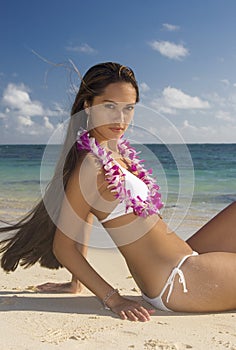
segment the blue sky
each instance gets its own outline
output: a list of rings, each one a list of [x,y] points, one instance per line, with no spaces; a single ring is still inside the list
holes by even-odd
[[[160,118],[148,117],[148,109],[137,123],[153,134],[164,133],[166,142],[176,142],[175,134],[177,129],[186,143],[211,142],[236,142],[236,1],[232,0],[149,0],[119,1],[103,0],[31,1],[27,0],[13,1],[1,0],[0,25],[1,48],[0,71],[0,143],[47,143],[51,135],[68,117],[74,94],[72,87],[79,84],[79,77],[71,73],[69,59],[74,62],[82,74],[92,65],[104,61],[115,61],[129,66],[134,70],[141,89],[141,103],[158,113],[169,121],[168,125],[160,125]],[[56,67],[44,61],[39,55],[47,60],[61,65]]]

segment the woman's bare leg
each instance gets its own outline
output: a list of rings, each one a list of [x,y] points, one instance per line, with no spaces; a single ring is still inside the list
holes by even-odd
[[[168,290],[164,294],[163,301],[167,307],[175,311],[190,312],[213,312],[231,310],[236,310],[236,253],[214,252],[202,254],[197,256],[191,257],[182,265],[181,269],[184,274],[185,279],[188,292],[184,294],[182,286],[179,282],[178,275],[175,279],[173,291],[168,303],[166,303],[166,298]]]
[[[229,252],[236,253],[236,202],[234,202],[227,207],[217,215],[199,230],[191,237],[187,241],[191,248],[199,253],[214,252]]]

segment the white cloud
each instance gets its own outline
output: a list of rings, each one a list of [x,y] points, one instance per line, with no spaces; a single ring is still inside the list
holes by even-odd
[[[174,25],[166,23],[165,22],[162,26],[164,27],[162,28],[168,31],[177,31],[181,28],[177,25]]]
[[[15,135],[16,132],[20,134],[27,135],[36,136],[40,134],[39,128],[36,123],[33,122],[30,116],[16,116],[14,119],[14,121],[12,120],[13,119],[9,120],[11,129],[12,129],[12,122],[14,122],[14,128],[12,131],[13,131]]]
[[[53,125],[49,120],[49,118],[45,116],[44,119],[44,126],[48,129],[53,131],[54,130],[54,126]]]
[[[230,81],[227,79],[224,79],[220,80],[221,83],[227,86],[231,85],[230,84]]]
[[[189,121],[188,119],[184,119],[181,124],[177,126],[165,125],[165,128],[161,125],[155,126],[155,124],[149,128],[150,132],[156,136],[156,138],[161,140],[168,144],[175,143],[180,143],[181,141],[187,143],[235,143],[236,125],[230,125],[225,123],[221,125],[218,125],[209,123],[208,125],[195,125],[194,121]],[[176,133],[176,129],[178,130],[178,134]]]
[[[190,128],[196,130],[196,127],[190,124],[188,120],[184,120],[183,124],[183,128]]]
[[[227,100],[227,103],[231,105],[230,106],[234,108],[235,112],[236,110],[236,96],[235,92],[234,92],[230,94]]]
[[[236,119],[235,118],[234,119],[229,111],[220,111],[222,110],[218,111],[215,117],[220,120],[222,120],[226,122],[232,122]]]
[[[32,100],[30,96],[30,89],[23,84],[18,84],[9,83],[3,93],[1,104],[5,107],[5,113],[15,112],[19,115],[28,116],[32,117],[35,116],[39,116],[43,117],[46,116],[50,117],[55,116],[60,116],[65,114],[64,110],[58,103],[54,103],[54,109],[44,108],[41,102],[36,100]]]
[[[195,96],[191,96],[183,92],[182,90],[178,89],[169,86],[163,90],[163,96],[165,103],[166,101],[167,106],[178,109],[205,109],[210,107],[208,101],[204,101],[199,98],[199,97]]]
[[[157,112],[162,112],[160,114],[174,124],[179,131],[186,143],[235,143],[236,127],[236,94],[232,93],[221,97],[218,93],[212,93],[208,95],[208,99],[189,95],[180,90],[168,87],[162,91],[157,98],[152,100],[152,105]],[[160,136],[168,143],[178,143],[176,137],[174,128],[170,127],[161,128],[160,123],[156,124],[154,119],[151,127],[156,128],[156,135]]]
[[[1,136],[1,142],[8,143],[17,142],[17,141],[29,143],[38,143],[47,142],[48,139],[57,126],[58,120],[60,117],[60,122],[63,117],[68,117],[67,113],[62,108],[59,104],[54,104],[54,109],[45,108],[41,102],[36,100],[32,100],[30,93],[30,89],[23,84],[17,84],[9,83],[3,92],[2,98],[0,102]]]
[[[18,120],[20,125],[25,126],[33,126],[34,124],[34,123],[29,116],[18,116]]]
[[[66,47],[67,52],[68,51],[77,52],[81,52],[87,54],[93,54],[97,53],[97,50],[93,48],[89,45],[86,43],[84,43],[78,46],[79,45],[70,45]]]
[[[208,101],[205,101],[196,96],[191,96],[183,92],[182,90],[168,86],[168,87],[164,88],[160,97],[155,98],[151,103],[152,106],[158,109],[158,111],[163,113],[170,114],[176,114],[177,110],[188,110],[205,109],[209,109],[210,105]]]
[[[178,127],[179,131],[186,143],[204,143],[208,142],[213,143],[219,143],[224,142],[235,143],[236,125],[233,125],[225,123],[220,125],[211,124],[202,126],[197,126],[192,124],[186,119],[182,125],[182,126]]]
[[[157,51],[164,56],[169,58],[171,59],[180,60],[188,55],[189,55],[189,50],[186,48],[181,44],[176,44],[172,42],[166,41],[154,41],[150,43],[149,44],[153,50]]]
[[[213,105],[217,106],[217,109],[221,108],[222,109],[226,107],[227,107],[228,103],[227,98],[218,94],[217,92],[213,92],[211,93],[206,95],[207,100],[210,101],[211,105]]]
[[[16,110],[21,114],[23,114],[29,116],[34,116],[41,115],[44,113],[43,108],[40,102],[36,101],[32,101],[30,98],[29,91],[24,84],[16,85],[11,83],[10,82],[5,90],[4,90],[2,99],[2,103],[7,106],[8,109],[12,110]]]
[[[139,87],[140,85],[140,92],[143,93],[148,92],[150,89],[150,87],[148,86],[149,85],[144,82],[140,83]]]

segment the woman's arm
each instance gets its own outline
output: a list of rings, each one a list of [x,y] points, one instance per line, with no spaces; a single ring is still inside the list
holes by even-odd
[[[85,221],[86,221],[86,225],[85,226],[82,235],[81,240],[78,244],[77,242],[77,248],[81,254],[85,257],[87,256],[88,246],[88,244],[92,228],[94,218],[92,213],[89,213]]]
[[[113,290],[112,286],[103,279],[93,268],[79,251],[76,246],[76,242],[72,240],[59,230],[57,230],[54,241],[54,253],[59,262],[71,272],[73,276],[86,286],[90,290],[102,301],[107,299],[106,304],[113,312],[117,314],[123,319],[145,321],[149,320],[151,311],[148,311],[138,303],[124,298],[117,293],[115,293],[109,297],[109,296]]]
[[[79,170],[78,168],[71,178],[66,189],[66,195],[63,202],[60,217],[54,239],[53,251],[58,261],[70,271],[74,277],[82,283],[98,297],[102,301],[106,300],[106,305],[114,312],[124,319],[145,321],[149,319],[151,311],[149,312],[138,303],[124,298],[117,293],[110,293],[114,290],[113,287],[102,278],[89,263],[79,250],[78,247],[78,242],[81,248],[82,246],[82,233],[86,224],[86,220],[91,210],[91,205],[86,202],[82,194],[85,190],[90,191],[89,195],[90,201],[96,201],[96,194],[94,194],[94,198],[92,198],[91,191],[93,185],[88,178],[85,186],[88,188],[82,190],[78,183],[79,177]]]
[[[77,248],[82,255],[86,258],[87,257],[88,245],[89,240],[92,228],[93,222],[93,214],[90,213],[87,218],[86,221],[87,224],[83,232],[83,236],[80,243],[77,243]],[[70,283],[70,287],[71,291],[76,293],[81,292],[82,288],[81,282],[72,274],[72,278]]]
[[[82,290],[82,284],[72,273],[71,281],[69,282],[47,282],[36,286],[35,289],[37,292],[58,293],[74,293],[72,294],[80,293]],[[86,220],[86,224],[82,232],[81,236],[80,243],[77,243],[77,249],[86,259],[88,247],[88,243],[90,236],[91,231],[93,222],[93,214],[90,213],[87,218]]]

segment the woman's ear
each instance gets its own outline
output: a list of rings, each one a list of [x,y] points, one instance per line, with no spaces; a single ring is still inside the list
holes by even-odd
[[[89,117],[90,113],[90,107],[87,101],[85,101],[84,104],[84,110],[85,112]]]

